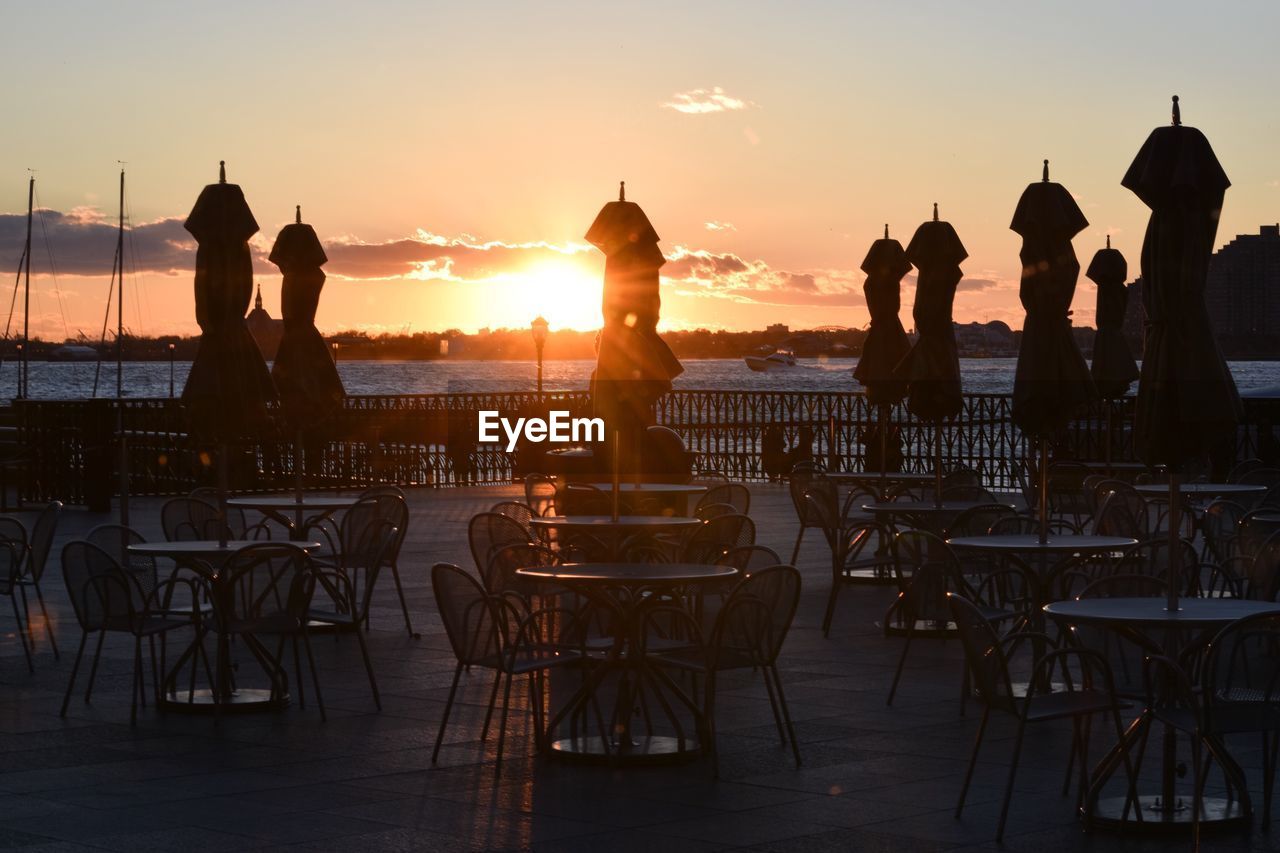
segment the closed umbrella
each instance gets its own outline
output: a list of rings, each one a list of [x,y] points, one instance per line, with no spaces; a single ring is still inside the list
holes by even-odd
[[[294,222],[280,231],[268,259],[282,271],[281,305],[283,332],[271,373],[280,397],[281,406],[286,420],[295,432],[294,464],[297,498],[301,505],[302,483],[301,449],[306,432],[314,434],[342,408],[345,391],[330,352],[314,323],[318,301],[327,276],[321,268],[327,257],[313,227],[302,222],[299,205]]]
[[[1122,253],[1112,247],[1109,235],[1105,247],[1096,252],[1086,272],[1086,276],[1097,284],[1096,331],[1094,342],[1091,372],[1099,395],[1110,400],[1125,397],[1132,383],[1140,374],[1123,331],[1130,290],[1127,285],[1127,262]],[[1112,455],[1112,406],[1107,404],[1104,457],[1109,472]]]
[[[198,241],[194,284],[197,321],[203,333],[182,394],[193,436],[219,444],[219,492],[225,505],[227,442],[260,435],[267,421],[267,405],[275,400],[275,390],[263,358],[244,321],[252,295],[252,262],[248,240],[259,228],[238,185],[226,183],[225,162],[221,162],[219,182],[204,187],[183,227]]]
[[[652,406],[657,399],[671,389],[671,380],[684,370],[657,330],[660,312],[659,270],[666,260],[658,246],[659,237],[639,205],[625,200],[625,183],[620,184],[619,200],[605,204],[586,234],[586,239],[606,255],[602,308],[604,324],[599,336],[597,362],[592,381],[593,409],[614,436],[614,479],[616,483],[620,463],[618,447],[625,446],[633,457],[628,464],[639,466],[639,443],[646,427],[653,423]]]
[[[1089,224],[1069,192],[1060,184],[1049,180],[1048,160],[1044,161],[1042,181],[1030,184],[1019,199],[1010,227],[1022,237],[1020,299],[1026,313],[1014,382],[1012,420],[1026,434],[1038,440],[1040,449],[1039,488],[1040,542],[1047,541],[1048,446],[1050,436],[1062,429],[1070,418],[1095,395],[1092,377],[1072,333],[1070,309],[1080,268],[1071,239]]]
[[[937,203],[933,207],[933,218],[918,227],[906,249],[906,257],[918,270],[913,316],[918,339],[894,371],[894,376],[907,384],[907,409],[918,417],[935,425],[935,500],[941,506],[942,475],[941,422],[959,414],[963,405],[958,356],[952,317],[952,309],[956,288],[963,276],[959,265],[968,255],[951,223],[939,220]]]
[[[880,475],[885,474],[888,422],[892,405],[902,400],[906,393],[906,384],[894,375],[894,370],[910,349],[910,343],[899,318],[901,303],[901,278],[912,269],[900,242],[890,238],[887,223],[883,238],[874,241],[860,268],[868,275],[864,284],[864,293],[870,317],[870,325],[858,363],[854,369],[854,376],[866,389],[868,403],[879,408]]]
[[[1170,493],[1169,609],[1176,610],[1180,577],[1179,520],[1181,472],[1188,462],[1204,457],[1212,447],[1233,437],[1243,411],[1236,387],[1215,339],[1205,301],[1206,278],[1225,192],[1230,184],[1207,139],[1198,129],[1182,126],[1177,96],[1173,97],[1172,125],[1154,129],[1140,150],[1121,182],[1151,209],[1141,257],[1143,303],[1147,322],[1134,428],[1137,453],[1146,464],[1168,466]]]

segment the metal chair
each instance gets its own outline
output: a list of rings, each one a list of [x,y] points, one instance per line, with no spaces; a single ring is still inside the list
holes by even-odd
[[[504,515],[514,520],[520,524],[528,531],[531,519],[538,516],[531,506],[523,502],[515,501],[502,501],[493,505],[489,511]]]
[[[1078,753],[1080,768],[1088,768],[1089,726],[1084,722],[1096,714],[1110,715],[1119,743],[1125,742],[1119,714],[1120,704],[1109,665],[1099,653],[1079,648],[1055,648],[1037,659],[1032,666],[1032,675],[1024,696],[1016,696],[1012,683],[1007,647],[1030,646],[1031,634],[1017,633],[1001,639],[980,607],[956,594],[948,594],[947,603],[963,647],[967,666],[984,710],[954,815],[960,818],[992,711],[1007,713],[1018,719],[1018,727],[995,840],[1002,840],[1027,725],[1070,718],[1073,726],[1073,755]],[[1087,772],[1081,772],[1078,802],[1083,802]],[[1125,761],[1132,789],[1133,773],[1126,753]],[[1042,635],[1038,639],[1052,647],[1052,640]],[[1052,693],[1042,687],[1053,684]],[[1055,670],[1060,674],[1055,683]]]
[[[1016,511],[1007,505],[992,502],[979,504],[962,511],[953,518],[946,532],[946,538],[977,536],[984,536],[990,534],[994,526],[1003,519],[1016,517]]]
[[[579,643],[573,642],[573,633],[579,630],[578,613],[556,608],[525,615],[516,610],[508,599],[488,594],[478,581],[458,567],[447,563],[436,563],[432,569],[432,582],[436,603],[451,647],[457,662],[432,754],[432,764],[437,762],[463,670],[487,669],[495,674],[480,740],[487,739],[498,692],[505,679],[506,684],[500,718],[495,776],[501,773],[512,685],[516,676],[528,676],[531,708],[538,741],[541,737],[544,689],[543,674],[550,669],[576,664],[583,659]]]
[[[317,584],[324,588],[333,607],[321,609],[309,606],[306,616],[309,622],[329,626],[341,633],[353,633],[357,639],[377,710],[382,710],[379,691],[361,625],[367,624],[372,595],[381,568],[389,562],[391,552],[398,538],[398,530],[389,522],[382,520],[367,528],[363,535],[367,540],[359,544],[359,550],[368,552],[370,556],[362,560],[368,567],[364,574],[364,583],[359,589],[349,575],[341,570],[314,566],[312,570]]]
[[[1014,515],[997,519],[993,524],[989,531],[991,535],[1003,535],[1034,534],[1039,532],[1040,520],[1033,516],[1019,513]],[[1048,531],[1053,534],[1076,534],[1080,532],[1076,525],[1068,519],[1060,518],[1050,518],[1047,525]]]
[[[29,673],[34,674],[34,667],[31,648],[30,623],[30,616],[24,588],[20,582],[24,551],[18,542],[8,539],[0,539],[0,594],[10,598],[15,620],[15,631],[21,642]]]
[[[306,534],[322,541],[326,547],[314,560],[317,566],[337,568],[352,575],[352,584],[359,586],[354,574],[388,568],[391,572],[408,634],[415,640],[421,636],[414,631],[398,567],[399,555],[407,534],[409,515],[407,503],[395,487],[380,487],[380,491],[363,496],[346,510],[337,524],[327,520],[318,521],[306,528]],[[370,545],[373,541],[370,531],[384,524],[394,527],[395,535],[387,551],[380,555]],[[376,555],[384,562],[375,567],[370,562]]]
[[[1206,507],[1200,519],[1200,529],[1203,536],[1201,559],[1209,559],[1223,565],[1237,554],[1236,538],[1240,521],[1248,511],[1240,504],[1230,500],[1215,500]]]
[[[700,517],[699,512],[706,506],[718,504],[726,504],[732,507],[736,513],[745,515],[749,513],[751,495],[749,490],[745,485],[727,482],[711,486],[699,499],[695,507],[694,514]]]
[[[498,550],[509,545],[524,544],[537,544],[531,538],[527,528],[508,516],[491,512],[484,512],[471,517],[468,527],[468,539],[471,552],[478,572],[483,577],[489,569],[491,559]]]
[[[755,525],[749,517],[744,515],[723,515],[707,521],[693,531],[681,546],[679,561],[688,563],[713,564],[730,551],[734,549],[755,544]]]
[[[58,501],[52,501],[41,510],[31,528],[17,580],[26,610],[26,588],[34,590],[44,623],[45,631],[56,660],[61,659],[40,582],[47,566],[63,505]],[[28,619],[28,632],[32,628]],[[30,637],[34,645],[34,634]]]
[[[155,694],[158,701],[163,689],[160,673],[163,669],[163,653],[158,667],[154,641],[174,630],[190,627],[199,632],[201,628],[201,612],[195,607],[183,615],[172,607],[172,593],[179,587],[185,587],[187,600],[194,602],[200,598],[195,579],[171,577],[146,590],[135,575],[123,569],[106,551],[86,541],[73,541],[64,546],[62,553],[63,579],[82,634],[60,712],[65,718],[89,635],[99,633],[84,701],[89,703],[105,636],[109,632],[128,633],[134,638],[134,652],[131,706],[131,724],[136,723],[138,703],[146,703],[141,642],[148,639]]]
[[[229,557],[220,569],[214,600],[214,619],[219,635],[239,639],[270,678],[272,698],[278,701],[287,691],[288,677],[281,657],[286,640],[292,647],[299,706],[305,708],[302,672],[299,657],[298,640],[304,645],[321,720],[327,719],[308,628],[317,576],[306,554],[296,546],[280,543],[260,543],[242,548]],[[229,662],[221,659],[226,652],[225,645],[220,643],[215,671],[220,676],[229,670]],[[263,640],[275,637],[278,646],[273,654]],[[223,693],[222,685],[214,690],[215,697]],[[222,702],[216,702],[217,713],[221,712]]]
[[[659,664],[705,677],[701,715],[705,741],[712,758],[715,777],[719,777],[718,749],[716,743],[715,711],[718,676],[724,672],[747,669],[759,671],[763,678],[781,740],[790,745],[797,768],[802,762],[777,665],[777,659],[794,618],[801,589],[801,574],[792,566],[778,565],[751,572],[737,584],[718,613],[709,634],[704,634],[695,619],[682,607],[667,604],[651,607],[645,615],[640,633],[642,651]],[[669,650],[649,651],[646,645],[652,632],[647,627],[659,623],[665,630],[668,618],[683,620],[689,633],[698,642]]]
[[[531,507],[538,516],[549,516],[556,515],[558,511],[558,495],[559,491],[556,478],[547,474],[534,473],[526,475],[524,482],[525,503]]]
[[[800,462],[792,469],[788,481],[789,494],[800,525],[790,562],[794,564],[798,557],[804,533],[808,528],[819,526],[820,520],[813,517],[805,496],[812,486],[818,482],[828,482],[824,472],[815,462]]]
[[[1142,496],[1130,488],[1129,490],[1115,490],[1110,492],[1104,500],[1094,516],[1092,531],[1095,535],[1125,537],[1142,540],[1152,535],[1147,503]]]

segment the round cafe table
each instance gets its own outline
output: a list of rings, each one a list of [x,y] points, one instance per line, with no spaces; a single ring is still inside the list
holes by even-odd
[[[210,688],[174,692],[162,691],[162,701],[167,709],[199,713],[213,713],[220,709],[231,712],[281,709],[288,703],[288,695],[272,698],[271,691],[257,688],[234,688],[229,636],[218,634],[219,653],[215,658],[223,663],[213,675],[214,683]],[[198,572],[211,581],[217,594],[219,590],[221,568],[237,551],[248,546],[268,544],[293,546],[309,553],[321,548],[321,543],[312,541],[229,540],[224,543],[214,539],[139,543],[128,546],[128,553],[140,557],[173,559],[182,567]],[[202,636],[197,636],[164,678],[167,684],[189,658],[195,667],[195,655]]]
[[[1061,534],[1050,534],[1044,543],[1040,541],[1038,534],[1012,534],[954,537],[947,540],[947,544],[956,549],[992,551],[1010,553],[1051,555],[1057,557],[1079,554],[1091,554],[1124,551],[1138,543],[1137,539],[1116,536]]]
[[[700,728],[702,713],[698,703],[658,667],[650,666],[634,645],[645,611],[641,601],[683,587],[732,578],[739,573],[733,566],[668,563],[607,563],[568,564],[520,568],[515,573],[522,578],[565,586],[608,611],[613,643],[604,662],[594,667],[575,693],[547,724],[549,738],[567,718],[570,722],[570,735],[549,741],[552,754],[571,759],[638,764],[681,760],[695,755],[700,747],[695,737],[686,734],[677,715],[664,697],[675,697],[692,715]],[[613,711],[608,717],[612,730],[594,735],[579,734],[576,723],[598,707],[600,689],[608,675],[620,676]],[[659,700],[653,707],[662,709],[675,729],[675,735],[635,734],[632,729],[637,707],[649,708],[645,691],[657,691]]]
[[[227,506],[258,511],[287,528],[291,539],[297,541],[305,536],[306,520],[318,517],[325,517],[336,511],[348,509],[360,500],[353,496],[333,496],[304,494],[299,501],[296,496],[240,496],[227,499]]]
[[[618,486],[619,500],[628,514],[640,515],[645,513],[637,512],[645,500],[651,499],[671,507],[679,515],[687,515],[689,496],[705,493],[708,486],[695,484],[619,482]],[[597,490],[612,494],[613,483],[590,482],[585,484]],[[568,486],[576,485],[577,481],[569,480]]]
[[[933,532],[940,532],[961,512],[987,503],[970,501],[944,501],[940,503],[933,501],[881,501],[862,505],[862,510],[874,514],[879,518],[906,518],[908,522]]]
[[[673,517],[664,516],[620,515],[616,520],[610,516],[576,515],[572,516],[558,516],[536,517],[530,520],[531,527],[535,529],[555,530],[563,539],[579,533],[595,537],[604,543],[613,557],[617,557],[623,543],[627,538],[639,534],[654,534],[685,531],[701,526],[703,522],[699,519],[681,516]]]
[[[863,472],[827,472],[822,476],[839,486],[864,486],[878,493],[881,500],[888,500],[888,491],[890,486],[904,485],[911,486],[928,486],[936,484],[937,478],[933,473],[861,471]]]
[[[1261,485],[1237,483],[1213,483],[1191,482],[1179,484],[1179,494],[1187,499],[1199,501],[1211,498],[1233,497],[1250,495],[1257,496],[1266,492],[1268,487]],[[1169,493],[1169,484],[1142,484],[1134,487],[1135,491],[1144,496],[1151,497],[1166,497]]]
[[[1179,610],[1170,612],[1164,598],[1123,598],[1119,597],[1052,602],[1043,608],[1046,616],[1065,626],[1092,625],[1114,630],[1157,654],[1176,656],[1177,647],[1209,640],[1215,632],[1241,617],[1280,612],[1280,603],[1220,598],[1186,598],[1179,600]],[[1165,728],[1162,753],[1161,788],[1157,794],[1138,794],[1138,808],[1126,807],[1126,796],[1099,798],[1104,785],[1123,764],[1124,755],[1144,739],[1156,719],[1154,709],[1146,708],[1092,772],[1080,819],[1088,826],[1157,832],[1179,827],[1189,828],[1192,821],[1191,798],[1177,795],[1177,734],[1170,726]],[[1201,740],[1238,794],[1235,798],[1207,797],[1202,799],[1201,826],[1247,823],[1252,815],[1244,773],[1220,740],[1206,736]]]

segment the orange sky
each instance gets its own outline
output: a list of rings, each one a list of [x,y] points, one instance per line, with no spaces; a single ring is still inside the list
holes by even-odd
[[[936,200],[971,252],[956,305],[956,319],[1022,322],[1017,290],[1019,239],[1007,227],[1018,195],[1049,157],[1054,177],[1074,193],[1091,224],[1075,241],[1083,265],[1110,233],[1136,273],[1146,210],[1118,181],[1151,127],[1168,121],[1169,94],[1181,94],[1185,122],[1207,132],[1231,180],[1218,243],[1280,218],[1273,33],[1280,29],[1280,6],[1246,1],[1211,15],[1192,2],[912,4],[652,2],[643,16],[597,2],[429,4],[372,0],[363,4],[253,4],[236,0],[211,9],[176,9],[144,2],[29,4],[9,12],[9,30],[25,36],[1,56],[14,123],[0,153],[0,271],[12,269],[20,250],[27,167],[36,168],[45,229],[37,228],[32,328],[45,336],[100,334],[111,253],[117,159],[128,161],[132,248],[125,323],[143,333],[192,332],[191,251],[179,224],[223,158],[263,226],[255,244],[263,255],[298,203],[330,249],[329,281],[317,320],[323,330],[412,331],[525,325],[540,312],[556,327],[596,326],[603,259],[581,236],[621,178],[654,222],[669,260],[663,290],[665,327],[862,326],[867,322],[857,266],[885,223],[905,242]],[[278,279],[263,258],[259,270],[267,309],[278,316]],[[1092,323],[1094,290],[1083,278],[1076,302],[1076,322]],[[55,285],[43,242],[46,230],[58,274]]]

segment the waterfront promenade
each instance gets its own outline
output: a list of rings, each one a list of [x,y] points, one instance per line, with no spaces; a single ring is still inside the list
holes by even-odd
[[[514,713],[503,774],[495,781],[492,745],[477,738],[491,678],[483,672],[466,677],[438,768],[429,759],[454,663],[431,597],[428,568],[442,559],[473,569],[465,535],[471,515],[519,492],[515,486],[409,491],[410,533],[400,563],[419,641],[407,638],[392,583],[379,584],[370,643],[385,710],[375,713],[355,643],[314,638],[330,719],[322,723],[313,705],[264,715],[212,718],[142,710],[136,728],[128,726],[131,642],[110,637],[91,708],[74,697],[67,720],[57,717],[78,635],[55,558],[45,582],[63,653],[61,663],[39,641],[35,676],[28,676],[11,620],[0,621],[0,844],[30,851],[119,850],[415,850],[662,851],[979,851],[1155,851],[1190,849],[1189,840],[1139,840],[1082,832],[1060,787],[1071,733],[1067,726],[1040,726],[1027,740],[1003,849],[991,842],[1014,731],[1011,721],[995,717],[962,821],[951,815],[980,714],[975,702],[966,717],[958,716],[959,643],[920,642],[892,709],[884,701],[902,640],[885,638],[876,624],[894,593],[887,587],[854,587],[844,591],[830,640],[818,630],[830,581],[828,552],[817,530],[808,534],[798,562],[805,581],[800,608],[780,662],[804,762],[798,770],[778,740],[765,694],[750,672],[725,679],[718,716],[722,779],[714,781],[708,763],[617,769],[568,765],[535,756],[525,713]],[[759,542],[789,555],[797,529],[785,486],[751,486]],[[1205,839],[1202,850],[1273,850],[1256,824],[1251,832]],[[161,539],[158,497],[133,502],[134,523],[148,539]],[[110,518],[68,509],[55,547]],[[1259,794],[1257,737],[1231,742]],[[524,709],[524,686],[518,682],[512,701]],[[1095,732],[1094,758],[1107,738]]]

